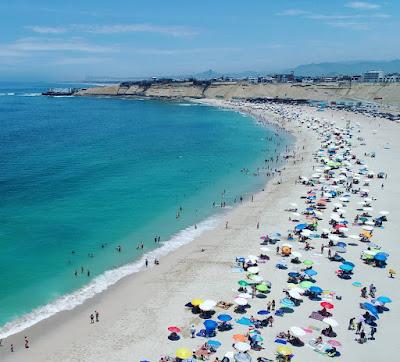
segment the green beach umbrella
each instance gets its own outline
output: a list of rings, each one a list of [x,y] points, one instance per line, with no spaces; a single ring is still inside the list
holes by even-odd
[[[301,288],[306,289],[310,288],[310,287],[315,284],[309,281],[302,281],[299,285]]]
[[[243,280],[239,280],[238,283],[240,286],[248,286],[249,284],[247,281]]]
[[[268,289],[268,287],[264,284],[260,284],[256,286],[256,289],[262,292],[266,292]]]
[[[303,264],[307,266],[311,266],[315,263],[313,261],[309,260],[305,260],[304,259]]]

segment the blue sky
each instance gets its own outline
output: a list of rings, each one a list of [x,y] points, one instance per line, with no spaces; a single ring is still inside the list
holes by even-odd
[[[357,60],[362,59],[391,59],[400,57],[399,37],[400,29],[400,1],[285,0],[78,0],[13,0],[0,2],[0,79],[20,79],[77,80],[89,77],[124,77],[184,74],[191,74],[210,69],[223,72],[254,70],[261,71],[272,71],[312,62]]]

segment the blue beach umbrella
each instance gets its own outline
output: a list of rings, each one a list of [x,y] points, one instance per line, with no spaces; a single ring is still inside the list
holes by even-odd
[[[277,338],[279,339],[275,339],[275,343],[281,344],[284,345],[288,344],[287,343],[287,341],[283,339]]]
[[[221,346],[221,342],[220,342],[216,340],[208,340],[207,343],[207,345],[211,346],[215,348],[217,348]]]
[[[343,242],[339,242],[335,245],[339,247],[344,248],[348,245],[347,244]]]
[[[268,315],[270,312],[266,310],[261,310],[256,313],[259,315]]]
[[[318,294],[322,293],[323,290],[320,287],[316,286],[311,286],[309,289],[309,291],[313,293]]]
[[[218,316],[217,319],[223,322],[227,322],[233,319],[232,318],[230,315],[226,314],[222,314]]]
[[[293,301],[287,298],[283,298],[285,299],[281,300],[281,304],[284,306],[285,306],[289,308],[293,307],[295,305]]]
[[[304,271],[305,274],[309,276],[314,276],[318,274],[315,270],[311,269],[308,269]]]
[[[300,276],[301,275],[297,272],[290,272],[289,271],[288,276],[295,278]]]
[[[298,230],[302,230],[306,228],[307,228],[308,225],[306,224],[299,224],[297,225],[296,225],[295,229]]]
[[[362,283],[358,281],[356,281],[352,283],[353,286],[360,287],[362,286]]]
[[[252,341],[257,341],[255,342],[263,341],[263,339],[260,334],[256,333],[255,333],[250,336],[250,337]]]
[[[391,303],[392,301],[389,297],[385,296],[381,296],[377,298],[378,301],[385,304],[386,303]]]
[[[340,269],[346,272],[349,272],[353,270],[353,267],[351,265],[345,264],[343,264],[339,266],[339,270]]]
[[[362,304],[362,307],[370,312],[377,318],[379,318],[378,313],[378,311],[376,307],[370,303],[368,303],[366,302]]]
[[[354,268],[355,266],[355,264],[349,261],[345,261],[341,264],[349,265]]]
[[[385,261],[387,258],[386,254],[384,253],[377,253],[374,257],[375,260],[381,261]]]
[[[215,329],[218,325],[218,323],[213,320],[207,320],[203,323],[207,330],[208,329]]]

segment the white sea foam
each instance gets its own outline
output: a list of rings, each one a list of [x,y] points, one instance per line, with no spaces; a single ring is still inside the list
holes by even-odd
[[[2,92],[1,94],[0,92],[0,96],[13,96],[16,94],[12,92]]]
[[[62,311],[71,310],[85,301],[104,291],[124,277],[138,272],[144,268],[146,258],[150,259],[162,257],[184,245],[189,243],[206,231],[213,229],[222,222],[222,214],[210,217],[198,224],[197,229],[192,226],[178,232],[169,240],[163,243],[162,246],[147,253],[139,260],[111,270],[107,271],[93,279],[89,284],[84,286],[76,291],[58,298],[49,304],[36,308],[33,311],[5,324],[0,330],[0,338],[4,338],[22,331],[27,328]]]
[[[43,94],[39,93],[27,92],[29,93],[24,93],[18,94],[18,96],[25,97],[31,97],[40,96]]]

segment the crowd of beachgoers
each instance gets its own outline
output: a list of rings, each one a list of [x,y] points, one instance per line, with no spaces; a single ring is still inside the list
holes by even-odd
[[[195,296],[182,307],[182,313],[193,314],[193,324],[181,327],[178,315],[175,324],[167,327],[165,336],[177,347],[174,355],[163,355],[158,361],[191,361],[204,360],[229,362],[234,361],[288,361],[295,359],[300,348],[310,348],[318,354],[334,358],[343,357],[341,349],[345,339],[349,344],[349,337],[356,344],[373,343],[380,328],[384,328],[392,297],[381,293],[379,285],[375,285],[368,276],[357,273],[359,264],[368,266],[372,273],[383,273],[389,278],[395,278],[395,270],[388,266],[390,256],[379,239],[380,230],[388,225],[390,211],[374,209],[375,194],[369,189],[372,185],[383,193],[388,174],[379,170],[373,170],[368,167],[368,160],[376,157],[376,152],[368,150],[366,141],[360,134],[361,124],[342,119],[340,127],[335,121],[313,116],[305,116],[296,108],[291,109],[275,104],[253,105],[252,108],[266,109],[279,117],[284,117],[316,133],[321,146],[315,153],[312,175],[300,175],[295,182],[303,186],[303,193],[299,200],[293,200],[282,213],[282,218],[287,218],[288,229],[284,230],[267,230],[261,235],[262,225],[257,224],[260,234],[260,245],[258,249],[249,251],[248,255],[238,255],[232,262],[231,271],[237,274],[237,284],[232,286],[232,294],[220,301]],[[335,318],[338,305],[351,304],[358,306],[358,313],[348,318],[344,333],[342,328],[338,331],[339,321]],[[332,287],[332,278],[339,280],[348,288],[352,288],[352,299],[344,299],[340,290]],[[286,329],[281,321],[295,313],[302,313],[301,322]],[[198,348],[186,348],[183,329],[190,330],[190,337],[198,341]],[[285,274],[287,279],[284,285],[274,283],[276,273]],[[247,104],[243,102],[231,102],[237,110],[246,110]],[[332,272],[328,277],[325,271],[320,279],[320,270],[327,263]],[[274,273],[265,275],[266,265],[274,264]],[[353,145],[364,147],[364,154],[354,152]],[[304,305],[308,305],[311,310],[310,314],[304,315]],[[296,162],[297,155],[294,151],[290,156]],[[221,336],[225,342],[228,334],[230,343],[221,342]],[[270,329],[278,331],[271,335]],[[270,297],[272,290],[276,298]]]

